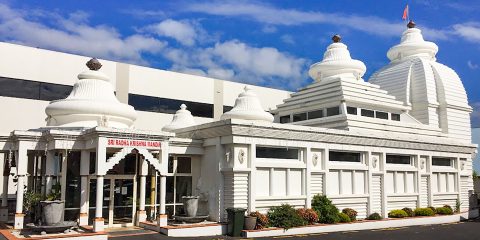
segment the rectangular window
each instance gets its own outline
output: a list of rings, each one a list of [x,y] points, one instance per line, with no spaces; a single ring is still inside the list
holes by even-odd
[[[433,157],[432,160],[432,165],[435,166],[447,166],[449,167],[453,166],[452,161],[452,159],[450,158],[445,158]]]
[[[308,112],[308,119],[313,119],[322,118],[323,116],[323,110],[318,110],[314,111]]]
[[[293,114],[293,122],[295,122],[307,120],[307,114],[305,113],[299,113],[297,114]]]
[[[340,113],[339,107],[330,107],[332,108],[328,108],[326,109],[327,113],[327,116],[330,116],[339,115]]]
[[[393,155],[387,154],[386,157],[386,162],[389,164],[411,164],[411,156],[405,155]]]
[[[285,115],[287,116],[280,116],[280,123],[284,124],[285,123],[290,123],[290,115]]]
[[[189,157],[178,157],[177,160],[177,173],[191,173],[191,158]]]
[[[213,118],[213,104],[204,103],[187,101],[182,100],[162,98],[142,95],[133,94],[129,94],[129,104],[133,106],[135,110],[144,111],[164,113],[174,114],[179,109],[181,104],[185,104],[194,117],[202,117]]]
[[[39,99],[41,100],[50,101],[54,100],[65,99],[69,95],[72,90],[73,87],[71,86],[55,84],[45,83],[40,83]]]
[[[392,113],[391,116],[391,120],[396,121],[400,121],[400,114],[396,114]]]
[[[348,114],[357,115],[357,108],[353,107],[347,107],[347,112]]]
[[[361,154],[357,152],[345,152],[329,151],[329,161],[348,162],[361,162]]]
[[[383,112],[377,111],[376,114],[376,118],[383,119],[387,119],[388,121],[388,114],[387,112]]]
[[[370,117],[374,118],[375,113],[373,112],[375,111],[365,109],[361,109],[361,116]]]
[[[286,148],[263,147],[262,147],[257,147],[256,150],[256,157],[259,158],[284,159],[298,159],[298,149]]]

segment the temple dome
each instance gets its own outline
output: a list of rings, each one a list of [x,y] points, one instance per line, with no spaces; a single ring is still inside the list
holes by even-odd
[[[444,133],[448,133],[451,137],[467,141],[471,141],[470,113],[472,109],[468,104],[467,94],[460,78],[454,70],[436,61],[435,55],[439,49],[436,44],[424,40],[420,30],[415,28],[415,24],[409,23],[408,29],[403,33],[401,43],[393,47],[388,51],[387,56],[391,61],[388,65],[373,73],[368,82],[381,86],[380,88],[386,90],[398,100],[403,101],[404,105],[413,107],[409,114],[415,118],[421,123],[435,127],[439,127]]]
[[[327,78],[334,77],[352,77],[356,79],[361,79],[367,69],[363,62],[351,58],[350,53],[346,45],[340,42],[341,38],[336,34],[332,39],[334,42],[328,46],[322,61],[311,65],[309,72],[310,77],[316,81],[320,81]]]
[[[45,111],[47,115],[47,126],[74,127],[81,127],[86,128],[100,126],[119,128],[131,128],[138,115],[132,106],[119,102],[115,95],[108,76],[103,73],[98,71],[102,65],[95,59],[91,59],[87,64],[90,70],[83,72],[78,75],[78,80],[74,85],[72,91],[66,99],[53,101],[46,107]]]
[[[411,21],[408,26],[407,30],[403,32],[400,43],[394,46],[387,51],[387,56],[391,61],[395,61],[407,58],[414,56],[421,57],[425,57],[432,60],[435,60],[435,56],[438,51],[438,47],[435,43],[424,40],[421,30],[415,27],[415,23]]]
[[[236,99],[234,107],[229,111],[223,114],[221,117],[222,120],[227,119],[235,119],[254,120],[258,120],[262,121],[273,122],[274,118],[273,115],[263,110],[260,101],[257,96],[255,92],[252,90],[250,86],[246,86],[241,94],[240,93],[237,99]]]
[[[196,124],[192,115],[190,111],[186,109],[188,108],[187,107],[184,103],[180,106],[180,110],[177,111],[174,115],[172,120],[170,124],[167,125],[162,128],[162,131],[171,132],[172,132],[177,129],[192,126]]]

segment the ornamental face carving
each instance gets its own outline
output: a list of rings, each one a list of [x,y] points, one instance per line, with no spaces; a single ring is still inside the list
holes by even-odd
[[[424,169],[425,167],[425,160],[422,160],[420,166],[421,169]]]
[[[318,158],[319,158],[318,154],[314,153],[316,154],[313,154],[312,161],[313,165],[316,166],[317,166],[318,162]]]
[[[376,168],[377,166],[378,158],[377,157],[373,157],[372,160],[372,164],[373,168]]]
[[[240,149],[238,156],[238,161],[239,159],[240,164],[243,164],[245,159],[245,153],[243,149]]]

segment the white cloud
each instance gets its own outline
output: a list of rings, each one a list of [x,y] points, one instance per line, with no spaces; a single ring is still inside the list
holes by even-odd
[[[480,40],[480,23],[476,22],[468,22],[470,23],[456,24],[453,26],[454,32],[459,35],[463,39],[473,42],[479,42]]]
[[[269,25],[267,25],[262,28],[262,32],[267,33],[273,33],[277,32],[277,28],[275,26]]]
[[[194,27],[189,22],[185,21],[178,21],[171,19],[166,19],[159,23],[148,26],[146,29],[151,31],[161,36],[164,36],[172,38],[176,40],[184,45],[189,46],[193,46],[195,43],[197,37],[197,33]]]
[[[405,24],[399,21],[393,22],[374,16],[363,16],[339,13],[332,13],[316,11],[303,11],[292,9],[284,9],[269,5],[246,1],[238,2],[191,3],[184,6],[183,10],[186,11],[203,13],[212,15],[232,17],[238,17],[259,22],[271,26],[279,25],[290,26],[295,26],[307,24],[328,24],[360,31],[379,36],[390,36],[399,37],[406,28]],[[423,26],[421,26],[425,36],[430,39],[448,39],[448,35],[445,31],[433,29]]]
[[[479,65],[474,63],[470,60],[468,60],[467,63],[468,67],[473,70],[478,69],[480,67]]]
[[[143,64],[148,64],[142,57],[142,53],[157,53],[167,44],[153,38],[138,34],[122,37],[114,28],[102,25],[96,26],[91,26],[86,23],[85,14],[75,14],[68,18],[64,18],[53,14],[42,16],[42,20],[50,23],[49,25],[35,21],[29,19],[29,15],[22,11],[13,9],[4,4],[0,4],[0,35],[4,41],[10,41],[26,45],[61,51],[96,57]]]
[[[295,41],[291,35],[287,34],[283,35],[279,38],[285,43],[290,44],[295,44]]]
[[[204,76],[250,83],[291,89],[299,87],[302,81],[305,77],[304,71],[308,62],[304,59],[295,57],[271,47],[254,47],[237,40],[231,40],[229,41],[216,43],[213,47],[197,48],[187,50],[170,48],[166,49],[165,57],[173,62],[172,70]]]

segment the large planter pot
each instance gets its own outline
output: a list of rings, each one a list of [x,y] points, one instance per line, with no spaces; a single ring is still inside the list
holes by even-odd
[[[62,217],[64,210],[64,201],[41,201],[40,203],[42,210],[42,225],[50,226],[55,225],[61,222],[62,221]]]
[[[256,225],[257,217],[251,216],[245,216],[244,225],[244,230],[254,230]]]
[[[198,202],[199,196],[183,196],[182,198],[183,204],[186,214],[187,217],[194,217],[197,215],[198,207]]]

